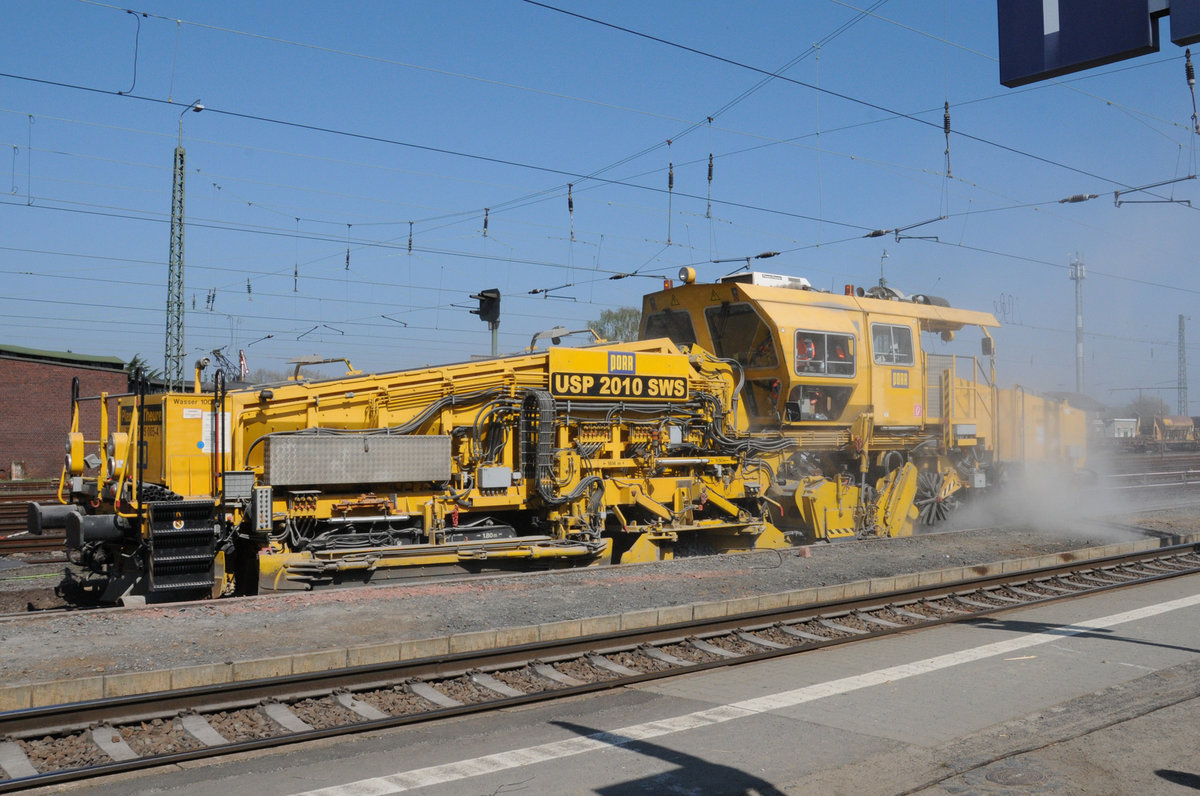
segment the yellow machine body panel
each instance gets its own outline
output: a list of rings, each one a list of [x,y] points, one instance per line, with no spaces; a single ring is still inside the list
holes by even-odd
[[[1056,465],[1064,468],[1081,469],[1086,465],[1087,420],[1085,412],[1073,408],[1063,401],[1050,399],[1018,387],[999,391],[1000,434],[997,443],[998,456],[1001,461],[1028,464]]]
[[[228,414],[222,420],[214,418],[211,396],[188,393],[146,395],[140,423],[140,442],[143,452],[143,478],[158,484],[168,485],[177,494],[187,497],[211,495],[214,488],[213,452],[216,443],[215,430],[220,427],[228,429]],[[118,404],[118,430],[123,431],[132,428],[135,405],[132,398],[121,398]],[[132,444],[138,441],[127,436],[126,443]],[[223,443],[228,446],[227,432]]]

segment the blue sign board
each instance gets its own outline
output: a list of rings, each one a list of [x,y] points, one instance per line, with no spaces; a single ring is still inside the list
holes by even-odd
[[[1001,84],[1014,87],[1154,52],[1159,49],[1158,18],[1170,13],[1171,41],[1180,46],[1200,41],[1200,0],[1039,0],[997,0]]]

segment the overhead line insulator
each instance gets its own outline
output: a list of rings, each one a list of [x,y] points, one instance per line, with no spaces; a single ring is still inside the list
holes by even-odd
[[[714,158],[712,153],[710,152],[708,164],[708,172],[707,176],[708,184],[708,192],[707,201],[706,218],[711,218],[711,191],[714,167]]]
[[[944,105],[944,132],[946,143],[945,155],[946,157],[946,175],[949,179],[952,175],[950,156],[950,144],[951,122],[948,99]]]
[[[1197,107],[1195,95],[1195,71],[1191,59],[1190,52],[1190,48],[1185,49],[1185,74],[1191,95],[1193,107],[1193,112],[1192,119],[1195,133],[1200,135],[1200,118],[1197,114]]]

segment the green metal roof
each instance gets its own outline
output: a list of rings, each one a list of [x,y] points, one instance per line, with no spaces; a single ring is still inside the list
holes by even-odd
[[[125,362],[117,357],[80,354],[69,352],[46,350],[0,344],[0,356],[49,362],[82,365],[119,370],[124,370]]]

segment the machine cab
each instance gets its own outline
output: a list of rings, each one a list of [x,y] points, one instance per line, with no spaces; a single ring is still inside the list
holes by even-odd
[[[842,298],[813,290],[806,279],[753,272],[728,276],[711,285],[688,284],[645,297],[642,338],[669,337],[679,346],[696,344],[739,366],[744,380],[741,397],[752,426],[776,428],[796,423],[846,425],[871,402],[864,386],[862,327],[842,307],[822,304],[822,298]]]
[[[839,294],[817,291],[803,278],[747,271],[719,279],[715,284],[698,284],[685,278],[684,283],[644,297],[641,338],[668,337],[681,347],[696,344],[739,366],[744,380],[741,396],[752,427],[849,427],[863,413],[872,413],[876,426],[915,430],[935,421],[942,371],[953,366],[940,363],[935,367],[921,347],[921,332],[939,333],[947,340],[966,323],[982,326],[996,325],[990,315],[950,308],[941,300],[923,296],[876,295],[877,290]]]

